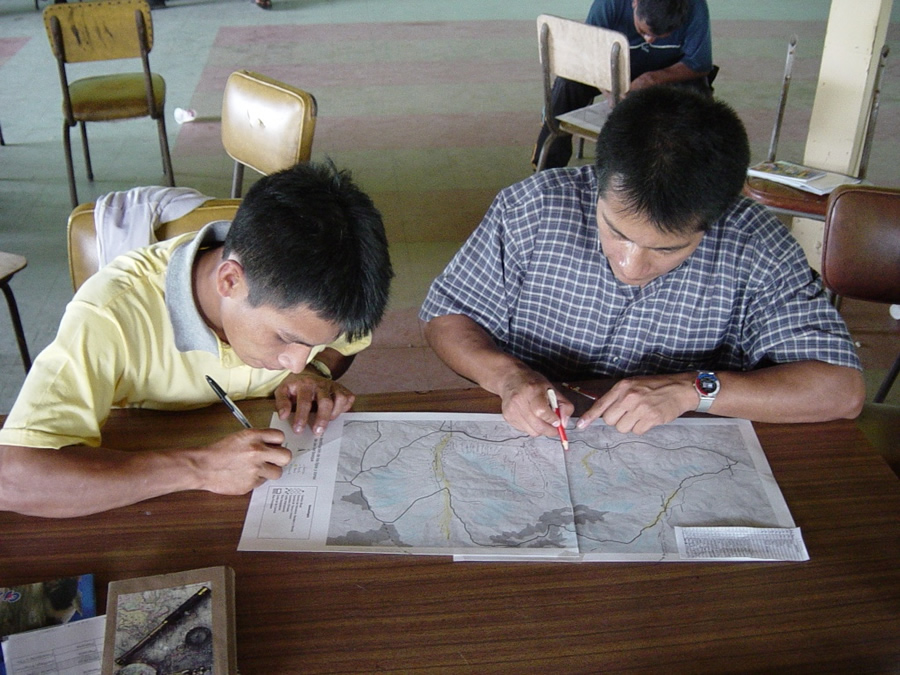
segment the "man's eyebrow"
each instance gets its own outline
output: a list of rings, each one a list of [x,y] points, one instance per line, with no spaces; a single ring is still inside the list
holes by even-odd
[[[605,211],[600,211],[604,221],[613,234],[624,240],[634,243],[632,240],[614,226],[607,216]],[[687,241],[680,244],[670,246],[656,247],[647,247],[651,250],[660,251],[676,251],[681,250],[689,246],[691,242]]]
[[[308,347],[316,347],[321,343],[312,343],[303,338],[287,332],[280,333],[280,337],[287,342],[298,344]],[[340,330],[334,337],[325,344],[333,342],[339,338],[341,334]]]
[[[284,341],[292,343],[299,344],[310,347],[316,346],[304,339],[294,335],[290,333],[283,332],[279,335]]]

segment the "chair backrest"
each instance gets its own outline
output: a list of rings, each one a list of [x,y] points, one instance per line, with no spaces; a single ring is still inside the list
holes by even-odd
[[[614,101],[618,102],[627,92],[630,82],[630,54],[627,38],[619,32],[551,15],[540,15],[537,20],[541,64],[544,72],[545,86],[551,84],[553,77],[558,76],[593,86],[603,91],[611,92]]]
[[[861,300],[889,303],[900,303],[900,189],[853,185],[846,185],[838,188],[829,196],[827,208],[822,253],[821,275],[826,286],[840,296]]]
[[[78,289],[86,280],[98,270],[97,239],[94,216],[94,203],[85,203],[77,206],[69,216],[67,230],[69,269],[74,291]],[[165,240],[187,232],[197,231],[210,222],[217,220],[232,220],[240,203],[240,199],[211,199],[201,205],[181,218],[162,224],[156,229],[157,240]]]
[[[231,74],[226,82],[221,115],[221,136],[223,145],[228,155],[237,162],[265,175],[284,169],[310,159],[317,112],[316,99],[307,92],[257,73],[241,70]]]
[[[56,58],[62,62],[71,63],[140,57],[153,48],[153,33],[151,13],[147,0],[93,0],[89,2],[76,2],[48,5],[43,12],[44,23]]]

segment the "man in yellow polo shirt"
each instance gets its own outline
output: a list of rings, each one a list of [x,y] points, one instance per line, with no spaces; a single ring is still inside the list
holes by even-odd
[[[259,180],[248,192],[232,222],[212,222],[199,231],[121,255],[85,282],[67,307],[56,339],[37,357],[0,435],[0,509],[50,517],[67,517],[103,511],[180,490],[201,489],[223,494],[242,494],[279,475],[291,456],[278,429],[248,429],[225,437],[206,447],[125,452],[102,446],[101,428],[112,407],[175,409],[207,405],[218,400],[205,379],[210,375],[235,399],[273,395],[276,411],[299,431],[306,423],[318,434],[353,403],[353,393],[334,381],[366,345],[385,310],[392,273],[382,219],[369,198],[355,186],[348,175],[327,164],[304,164]]]

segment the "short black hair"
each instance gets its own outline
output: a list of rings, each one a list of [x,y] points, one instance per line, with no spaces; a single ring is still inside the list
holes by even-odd
[[[382,217],[370,198],[355,185],[349,172],[339,170],[330,162],[318,163],[301,163],[283,171],[260,178],[248,191],[237,211],[224,244],[223,257],[234,254],[244,268],[249,290],[248,300],[253,307],[267,304],[283,310],[305,305],[324,320],[337,324],[352,340],[371,332],[383,317],[393,274]]]
[[[598,138],[595,166],[601,198],[611,189],[628,206],[651,220],[661,232],[686,233],[705,230],[731,206],[741,193],[750,159],[749,143],[744,125],[730,106],[701,93],[682,87],[660,85],[633,91],[614,107]]]
[[[634,11],[637,18],[645,22],[655,36],[661,36],[669,34],[684,24],[688,16],[690,5],[689,0],[638,0]]]

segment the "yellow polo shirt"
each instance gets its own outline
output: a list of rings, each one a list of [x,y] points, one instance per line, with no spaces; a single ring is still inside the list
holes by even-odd
[[[217,220],[201,230],[121,255],[96,273],[78,291],[66,309],[55,340],[38,355],[0,434],[0,444],[34,447],[59,448],[74,444],[101,445],[101,428],[113,406],[169,410],[203,406],[219,401],[204,378],[210,375],[235,399],[269,396],[289,372],[253,368],[243,363],[203,322],[192,299],[191,272],[195,256],[202,248],[220,244],[231,223]],[[342,338],[331,344],[315,347],[309,359],[327,346],[349,356],[370,345],[370,335],[351,344]]]

